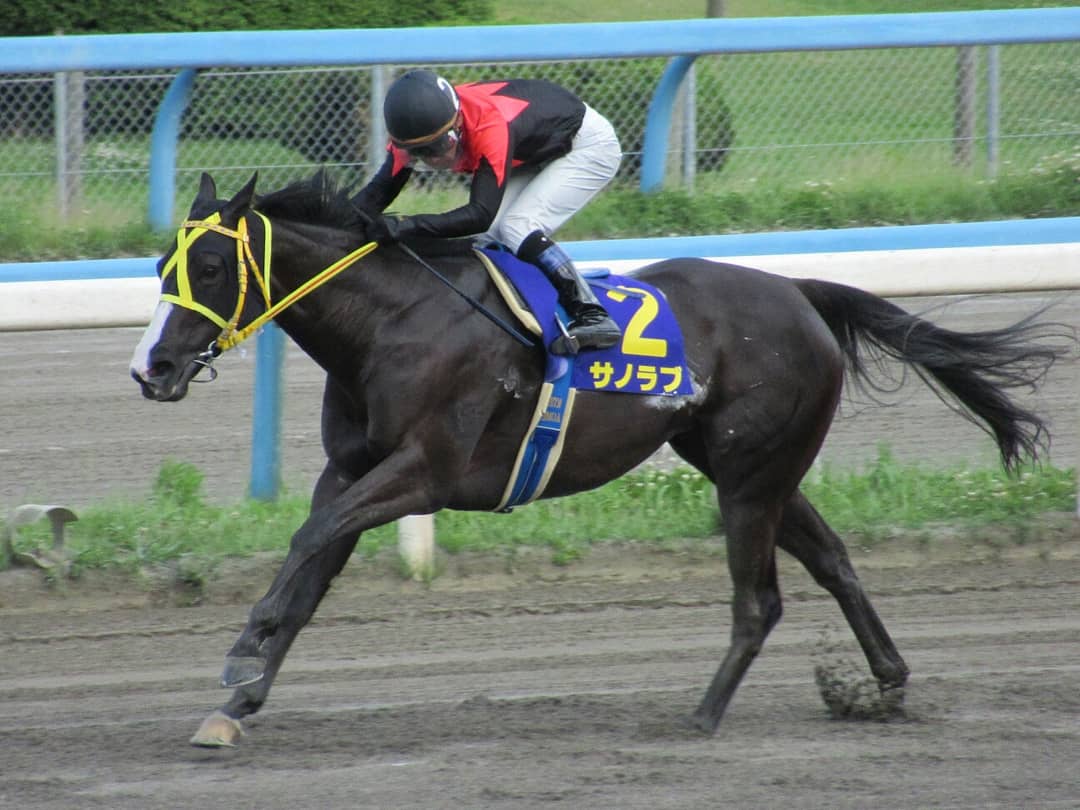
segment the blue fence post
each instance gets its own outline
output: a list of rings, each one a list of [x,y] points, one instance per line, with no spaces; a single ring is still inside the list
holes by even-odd
[[[175,189],[176,155],[181,118],[189,100],[196,73],[195,69],[187,68],[180,71],[169,86],[158,110],[151,136],[151,146],[149,168],[149,191],[148,222],[154,230],[165,231],[172,226]]]
[[[282,402],[282,383],[284,360],[284,333],[272,322],[262,329],[257,338],[253,412],[250,484],[249,494],[254,499],[266,501],[276,500],[280,487],[281,450],[280,433]]]
[[[673,58],[665,69],[655,91],[648,110],[644,135],[640,183],[640,188],[644,193],[660,190],[663,184],[665,164],[672,111],[680,86],[696,57],[692,55],[684,55]]]

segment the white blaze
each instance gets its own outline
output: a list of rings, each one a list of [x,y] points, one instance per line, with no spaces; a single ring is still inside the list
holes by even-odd
[[[149,359],[150,353],[160,340],[166,323],[173,309],[173,304],[166,302],[159,302],[154,311],[153,316],[134,352],[130,367],[132,374],[145,381],[149,372]]]

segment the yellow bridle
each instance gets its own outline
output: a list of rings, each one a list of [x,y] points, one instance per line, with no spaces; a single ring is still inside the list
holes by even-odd
[[[206,219],[184,221],[177,233],[177,248],[165,265],[161,274],[162,283],[175,269],[177,280],[177,294],[162,293],[160,299],[199,313],[221,328],[221,333],[211,345],[210,353],[213,357],[237,345],[275,317],[282,311],[377,248],[377,243],[369,242],[335,262],[287,294],[276,303],[272,303],[270,291],[271,256],[271,224],[269,219],[258,211],[251,211],[263,221],[264,233],[263,259],[265,267],[261,269],[252,251],[246,217],[241,217],[235,230],[220,225],[220,213],[215,213]],[[231,317],[227,319],[194,299],[188,271],[188,254],[193,243],[210,230],[236,240],[238,287],[237,303]],[[246,301],[249,274],[253,277],[266,305],[266,310],[243,328],[239,328],[239,321]]]

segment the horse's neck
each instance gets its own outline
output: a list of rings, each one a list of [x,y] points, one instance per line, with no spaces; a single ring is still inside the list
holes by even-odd
[[[345,357],[352,357],[351,363],[368,352],[380,324],[403,306],[386,288],[401,286],[385,284],[387,273],[384,260],[375,254],[362,258],[332,278],[320,283],[316,277],[359,246],[359,240],[350,241],[338,231],[312,226],[279,227],[275,229],[272,253],[271,286],[272,301],[277,302],[304,285],[316,281],[313,289],[281,312],[275,320],[301,348],[327,370]]]

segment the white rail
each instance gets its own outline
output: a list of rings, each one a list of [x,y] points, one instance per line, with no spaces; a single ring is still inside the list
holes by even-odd
[[[816,277],[857,286],[884,296],[916,296],[1080,289],[1080,234],[1074,243],[791,254],[712,257],[793,277]],[[159,292],[156,277],[135,278],[8,282],[0,285],[0,332],[147,325]],[[625,274],[656,259],[639,258],[608,261],[579,261],[581,268],[604,266]]]

